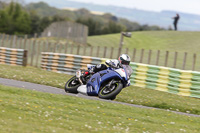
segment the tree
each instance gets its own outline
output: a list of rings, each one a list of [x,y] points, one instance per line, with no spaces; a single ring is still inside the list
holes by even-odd
[[[30,11],[30,15],[31,25],[30,23],[31,29],[30,34],[38,33],[38,35],[41,31],[40,25],[41,19],[39,15],[36,15],[38,14],[34,11]]]
[[[4,10],[0,11],[0,21],[1,19],[0,24],[0,32],[8,33],[9,29],[8,30],[9,27],[8,26],[10,22],[10,19]]]
[[[112,21],[109,21],[107,25],[106,23],[106,25],[103,29],[103,33],[105,34],[116,33],[120,33],[122,31],[126,31],[126,28],[122,26],[121,25],[116,23]]]
[[[30,24],[30,17],[28,13],[22,9],[21,5],[17,3],[11,2],[8,7],[1,11],[1,23],[0,27],[1,31],[6,33],[9,34],[29,34],[31,29]],[[8,28],[3,28],[6,27]]]

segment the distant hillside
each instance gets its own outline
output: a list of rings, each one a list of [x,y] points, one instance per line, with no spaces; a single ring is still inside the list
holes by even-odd
[[[47,3],[43,2],[40,2],[36,3],[30,3],[25,6],[25,7],[28,11],[33,12],[31,11],[37,12],[37,14],[43,17],[51,17],[56,15],[57,16],[63,17],[68,20],[71,21],[83,24],[89,27],[89,35],[98,35],[102,34],[119,33],[122,31],[129,31],[156,30],[163,30],[165,29],[158,27],[160,26],[152,25],[154,26],[148,25],[142,25],[136,22],[132,22],[126,19],[121,18],[116,16],[109,13],[104,13],[100,15],[99,13],[97,14],[96,12],[94,13],[84,8],[83,8],[76,10],[73,9],[73,10],[69,8],[69,10],[64,9],[60,9],[53,7],[49,6]]]
[[[112,14],[118,16],[116,17],[121,17],[126,18],[132,21],[135,21],[141,24],[158,25],[162,27],[169,28],[167,27],[172,26],[172,21],[174,20],[170,19],[176,14],[176,11],[168,11],[156,12],[140,10],[137,9],[112,6],[107,6],[97,5],[89,3],[90,4],[86,3],[76,2],[67,0],[63,1],[64,0],[55,0],[57,1],[51,0],[43,0],[52,6],[60,8],[64,8],[68,7],[75,8],[86,8],[93,11],[107,12],[112,13]],[[200,30],[200,15],[189,14],[185,13],[180,13],[179,11],[179,13],[181,17],[179,25],[179,29],[182,30],[191,30],[196,31]],[[26,2],[36,2],[41,0],[26,0]]]

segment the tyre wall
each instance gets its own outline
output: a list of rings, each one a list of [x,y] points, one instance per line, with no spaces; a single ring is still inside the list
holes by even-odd
[[[132,62],[131,61],[131,66],[133,70],[133,73],[131,77],[131,84],[135,86],[147,88],[162,91],[171,93],[179,95],[200,98],[200,72],[192,71],[185,71],[183,70],[166,67],[150,65]],[[104,63],[106,59],[86,56],[81,56],[77,55],[67,54],[52,53],[44,52],[42,55],[41,68],[47,70],[64,73],[73,75],[77,69],[87,69],[87,64],[91,64],[94,65],[102,63]]]
[[[27,64],[27,50],[21,49],[16,49],[10,48],[0,47],[0,64],[3,64],[16,65],[26,66]]]

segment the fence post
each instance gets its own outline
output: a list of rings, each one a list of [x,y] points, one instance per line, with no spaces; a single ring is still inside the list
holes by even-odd
[[[17,36],[15,35],[14,34],[12,44],[12,48],[16,48],[16,44]]]
[[[64,53],[68,53],[67,52],[68,47],[67,49],[68,45],[67,41],[65,45],[65,49]]]
[[[118,58],[120,56],[122,49],[123,41],[124,37],[123,39],[123,34],[121,33],[120,41],[119,45],[118,54]]]
[[[148,64],[150,64],[151,60],[151,58],[152,50],[149,50],[148,60]]]
[[[113,52],[114,48],[112,47],[111,46],[110,58],[111,60],[113,57]]]
[[[128,48],[126,48],[126,54],[128,54]]]
[[[74,48],[72,43],[71,45],[71,52],[69,53],[73,54],[73,48]]]
[[[138,49],[134,48],[133,53],[132,61],[134,62],[135,60],[137,50],[136,52],[136,50]]]
[[[105,45],[104,49],[104,53],[103,58],[107,57],[106,56],[107,48]]]
[[[93,49],[93,45],[92,47],[91,45],[90,56],[92,56]]]
[[[184,58],[183,65],[182,69],[185,70],[186,61],[187,57],[187,52],[184,53]]]
[[[175,52],[174,59],[174,63],[173,68],[177,68],[176,67],[177,62],[178,52]]]
[[[168,63],[169,51],[166,51],[165,61],[165,65],[163,66],[167,67]]]
[[[56,41],[53,45],[53,52],[56,53],[57,45]]]
[[[118,50],[118,58],[120,56],[122,49],[122,47],[119,47]]]
[[[62,53],[62,48],[64,48],[62,44],[60,42],[59,45],[59,53]]]
[[[23,59],[23,66],[27,66],[28,53],[28,51],[26,50],[24,50]]]
[[[194,54],[193,57],[193,61],[192,70],[194,71],[195,70],[196,60],[196,54]]]
[[[6,42],[8,42],[9,41],[10,35],[7,35]]]
[[[97,52],[96,57],[99,57],[100,46],[97,47]]]
[[[37,54],[35,55],[37,55],[36,60],[36,67],[38,67],[39,55],[41,54],[41,50],[40,47],[41,41],[38,42]]]
[[[31,64],[30,64],[32,67],[34,58],[35,52],[35,48],[36,42],[37,34],[34,34],[33,47],[32,47],[31,60]]]
[[[43,51],[41,52],[47,52],[47,51],[48,47],[47,49],[48,45],[48,41],[45,41],[43,44]]]
[[[4,33],[1,41],[1,44],[3,48],[4,46],[5,35]]]
[[[51,42],[47,42],[47,52],[50,52],[50,48]]]
[[[77,48],[77,55],[81,54],[80,53],[80,43]]]
[[[140,63],[144,62],[143,61],[144,49],[141,49],[141,54]]]
[[[158,67],[159,63],[160,53],[160,50],[157,51],[157,53],[156,64]]]
[[[23,49],[26,49],[27,35],[25,35],[24,38],[24,44]]]
[[[84,57],[86,54],[86,50],[87,46],[84,46],[83,53]]]
[[[13,43],[14,36],[11,36],[10,44],[9,48],[11,48]]]
[[[20,36],[19,47],[21,50],[22,48],[22,42],[23,38],[21,37]]]
[[[41,52],[45,52],[45,46],[46,42],[42,41],[41,46]],[[41,53],[40,52],[40,54],[41,54]]]

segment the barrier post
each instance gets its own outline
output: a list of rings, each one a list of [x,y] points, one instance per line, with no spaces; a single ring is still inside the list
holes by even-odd
[[[27,62],[28,56],[27,58],[28,54],[28,51],[26,50],[24,50],[23,59],[23,66],[27,66]]]

